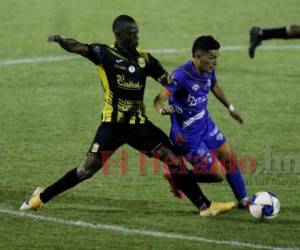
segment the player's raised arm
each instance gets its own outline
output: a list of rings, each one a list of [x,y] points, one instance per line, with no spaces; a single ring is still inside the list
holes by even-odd
[[[240,115],[235,109],[233,105],[231,104],[230,103],[225,95],[224,91],[218,83],[214,83],[216,84],[211,89],[213,93],[216,97],[228,110],[231,116],[241,124],[243,123],[243,120]]]
[[[162,115],[168,115],[174,112],[172,105],[165,104],[165,103],[168,99],[170,95],[169,91],[165,88],[163,88],[160,92],[155,98],[153,102],[153,104],[156,110]]]
[[[60,35],[51,35],[48,37],[48,41],[51,42],[55,42],[59,43],[61,47],[67,51],[72,53],[76,53],[86,57],[88,54],[88,45],[86,44],[81,43],[75,40],[70,38],[66,38]]]

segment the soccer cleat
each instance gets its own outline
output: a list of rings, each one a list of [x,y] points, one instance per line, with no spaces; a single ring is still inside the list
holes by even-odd
[[[34,210],[42,206],[43,204],[43,203],[40,198],[40,192],[41,194],[44,190],[45,189],[41,187],[37,187],[30,198],[30,199],[24,202],[19,209],[19,210],[23,211]]]
[[[249,50],[248,50],[250,58],[254,58],[255,54],[256,47],[260,45],[262,40],[261,35],[261,28],[257,27],[252,27],[250,31],[250,39]]]
[[[246,198],[239,200],[238,200],[237,204],[237,208],[242,209],[249,209],[249,204],[250,202],[248,198],[246,196]]]
[[[207,217],[211,216],[215,216],[219,214],[224,213],[230,210],[235,207],[235,203],[233,202],[216,202],[212,201],[210,207],[204,210],[201,210],[200,212],[200,216]]]
[[[163,173],[164,178],[168,181],[171,189],[170,190],[176,197],[181,199],[182,197],[183,199],[184,194],[177,186],[172,177],[169,171],[167,170],[165,170],[164,175]]]

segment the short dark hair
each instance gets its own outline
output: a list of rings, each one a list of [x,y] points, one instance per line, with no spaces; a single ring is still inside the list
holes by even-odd
[[[213,50],[218,50],[220,47],[220,43],[216,40],[215,40],[213,36],[210,35],[206,36],[201,36],[197,38],[196,39],[193,44],[192,49],[192,51],[193,57],[197,51],[200,50],[206,51]]]
[[[118,18],[117,16],[113,22],[112,27],[113,32],[116,33],[122,24],[123,25],[125,23],[135,23],[135,21],[131,16],[125,15],[119,15]]]

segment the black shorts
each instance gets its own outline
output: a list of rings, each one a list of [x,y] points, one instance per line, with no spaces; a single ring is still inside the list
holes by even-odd
[[[163,131],[147,120],[144,124],[134,125],[129,124],[113,123],[102,123],[99,127],[96,134],[92,144],[87,154],[100,158],[103,152],[113,152],[117,149],[124,144],[127,144],[139,151],[144,152],[147,156],[152,157],[154,152],[160,145],[164,145],[171,148],[171,144],[169,138]]]

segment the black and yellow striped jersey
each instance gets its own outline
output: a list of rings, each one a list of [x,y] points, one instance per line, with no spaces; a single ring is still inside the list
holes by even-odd
[[[146,78],[148,76],[158,80],[167,73],[161,65],[158,60],[154,58],[151,54],[145,52],[138,49],[133,53],[129,53],[123,50],[116,44],[114,46],[110,46],[103,44],[90,44],[87,57],[97,66],[104,92],[104,107],[102,113],[102,122],[122,123],[133,124],[143,124],[147,119],[145,112],[145,108],[143,100],[145,88]]]

